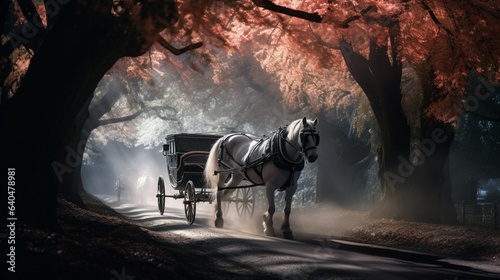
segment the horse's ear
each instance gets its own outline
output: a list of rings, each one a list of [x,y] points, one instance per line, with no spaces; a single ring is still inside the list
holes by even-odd
[[[307,124],[307,119],[305,116],[302,120],[303,127],[307,127],[308,123]]]
[[[317,117],[316,119],[315,117],[314,123],[315,127],[317,125],[318,121]]]

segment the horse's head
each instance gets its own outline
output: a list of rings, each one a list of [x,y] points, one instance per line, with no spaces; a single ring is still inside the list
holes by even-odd
[[[299,143],[301,147],[302,152],[304,156],[308,162],[312,163],[316,161],[318,157],[317,152],[317,147],[319,144],[320,136],[316,129],[317,119],[313,121],[309,120],[305,117],[303,117],[300,132],[300,138]]]

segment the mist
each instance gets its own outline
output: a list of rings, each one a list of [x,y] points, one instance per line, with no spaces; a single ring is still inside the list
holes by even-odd
[[[353,86],[352,81],[341,79],[335,84],[320,85],[331,89],[323,92],[321,104],[313,103],[316,97],[307,92],[293,93],[283,93],[281,78],[268,74],[251,54],[234,60],[228,57],[227,68],[223,82],[214,83],[209,69],[203,74],[196,72],[189,74],[189,80],[183,80],[183,74],[166,64],[157,64],[147,82],[113,73],[105,77],[98,86],[92,105],[100,106],[109,110],[100,119],[108,124],[98,126],[93,130],[87,147],[82,174],[85,189],[94,194],[117,195],[115,186],[121,175],[131,177],[129,181],[135,182],[139,176],[146,175],[157,179],[160,175],[166,180],[167,192],[176,192],[169,185],[165,158],[160,151],[167,135],[178,133],[199,133],[214,132],[226,134],[232,131],[239,131],[259,135],[267,135],[297,118],[307,117],[319,119],[319,131],[322,140],[318,148],[319,159],[315,164],[307,165],[298,182],[299,187],[293,199],[293,209],[315,207],[319,204],[330,207],[370,211],[381,198],[376,150],[380,143],[379,129],[367,102],[358,88]],[[468,164],[465,156],[475,142],[473,136],[481,132],[485,148],[495,146],[494,133],[498,127],[490,123],[481,131],[470,132],[465,125],[473,119],[465,115],[464,122],[457,129],[457,138],[463,143],[455,142],[450,155],[451,172],[462,177],[457,181],[452,181],[453,195],[461,192],[455,188],[467,188],[474,204],[478,179],[493,179],[498,177],[495,160],[491,160],[492,171],[486,176],[461,172],[455,166],[459,163]],[[406,99],[418,99],[419,94],[408,90]],[[264,204],[266,198],[261,190],[257,190],[257,199]],[[279,208],[282,204],[282,194],[276,192],[276,203]],[[192,58],[187,54],[179,58],[181,64]],[[418,121],[411,133],[418,135]],[[413,79],[415,74],[407,72],[407,79]],[[115,93],[114,99],[106,98],[110,93]],[[317,73],[318,79],[329,80]],[[483,168],[483,164],[477,163],[476,167]],[[412,118],[418,119],[418,114],[413,114]],[[154,190],[150,196],[154,199]],[[416,102],[411,101],[409,107]]]
[[[161,147],[152,148],[138,147],[128,147],[122,143],[115,141],[108,141],[99,152],[99,156],[100,160],[91,164],[84,164],[82,167],[82,179],[85,190],[93,194],[100,195],[116,195],[116,184],[120,176],[128,178],[135,183],[140,176],[148,176],[156,179],[160,176],[164,176],[167,174],[165,160],[161,152]],[[155,193],[152,193],[150,197],[154,198]]]
[[[304,106],[298,110],[290,107],[283,100],[282,94],[271,77],[259,81],[260,87],[256,87],[251,77],[240,78],[222,85],[215,85],[205,77],[199,76],[198,81],[183,90],[183,85],[179,83],[177,74],[160,66],[163,76],[152,75],[153,82],[148,83],[141,81],[132,82],[116,74],[106,76],[97,87],[92,106],[100,106],[110,93],[120,93],[121,97],[115,99],[110,111],[101,117],[106,120],[122,119],[126,116],[134,116],[124,121],[102,125],[93,130],[84,156],[85,160],[82,170],[84,188],[92,194],[117,196],[116,185],[120,177],[125,176],[132,183],[136,182],[139,176],[146,175],[157,179],[160,175],[166,180],[166,192],[175,192],[170,186],[165,158],[160,151],[167,135],[178,133],[197,133],[216,132],[225,134],[235,130],[258,135],[266,135],[298,118],[306,117],[314,119],[319,116],[320,132],[324,137],[319,149],[325,153],[319,155],[319,163],[307,164],[298,181],[298,189],[294,196],[292,207],[297,208],[312,207],[320,202],[350,208],[370,207],[378,191],[372,182],[375,175],[373,156],[370,151],[368,138],[362,139],[363,152],[353,163],[348,153],[341,153],[346,143],[338,140],[348,138],[356,142],[357,136],[352,133],[352,120],[346,116],[352,115],[355,107],[351,100],[349,105],[326,114],[317,114],[311,106]],[[234,75],[240,75],[247,70],[248,64],[255,64],[249,56],[244,64],[235,66]],[[343,172],[363,159],[369,157],[366,163],[356,169],[357,174],[372,174],[368,176]],[[256,196],[260,203],[266,202],[262,188],[256,188]],[[276,206],[282,207],[284,198],[282,193],[276,192]],[[324,180],[318,181],[318,172],[323,172]],[[336,131],[332,131],[331,126],[339,127]],[[136,203],[136,199],[129,198],[130,202]],[[103,107],[110,107],[105,101]],[[322,164],[322,169],[318,169],[318,164]],[[334,166],[344,166],[341,170]],[[154,198],[155,190],[150,196]]]

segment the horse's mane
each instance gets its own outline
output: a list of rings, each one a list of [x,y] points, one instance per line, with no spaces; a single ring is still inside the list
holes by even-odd
[[[288,134],[291,135],[295,135],[299,133],[302,121],[302,119],[299,119],[294,121],[288,125]]]

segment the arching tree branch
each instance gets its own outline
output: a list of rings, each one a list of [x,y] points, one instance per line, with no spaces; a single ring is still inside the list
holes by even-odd
[[[106,120],[101,120],[98,122],[98,126],[102,126],[111,124],[123,122],[132,120],[136,118],[141,114],[143,113],[143,111],[139,111],[127,116],[115,118],[105,119]]]
[[[133,120],[142,114],[146,112],[146,110],[150,110],[154,111],[159,110],[166,110],[164,109],[170,110],[174,112],[176,112],[176,110],[170,107],[160,106],[154,106],[147,109],[138,110],[138,111],[132,114],[127,116],[114,118],[110,118],[103,120],[99,120],[96,127],[123,122]],[[178,119],[159,114],[155,115],[162,120],[171,121],[175,121]]]
[[[157,42],[170,52],[175,55],[179,55],[184,53],[190,50],[193,50],[203,46],[203,42],[199,42],[192,44],[189,45],[183,48],[179,49],[176,48],[166,41],[163,37],[159,36],[159,37],[157,40]]]
[[[374,6],[371,5],[366,7],[358,14],[351,16],[342,22],[340,26],[343,28],[347,28],[349,27],[349,23],[356,20],[360,18],[367,13],[371,11],[375,11],[377,10],[375,6]]]
[[[302,11],[292,9],[274,4],[269,0],[252,0],[252,1],[256,6],[269,10],[279,13],[285,14],[290,16],[299,18],[314,22],[320,22],[322,21],[322,17],[317,13],[310,13]]]
[[[421,3],[422,7],[426,10],[433,21],[435,23],[441,28],[446,31],[449,35],[453,35],[453,33],[446,27],[441,23],[432,10],[425,1],[421,1]]]

